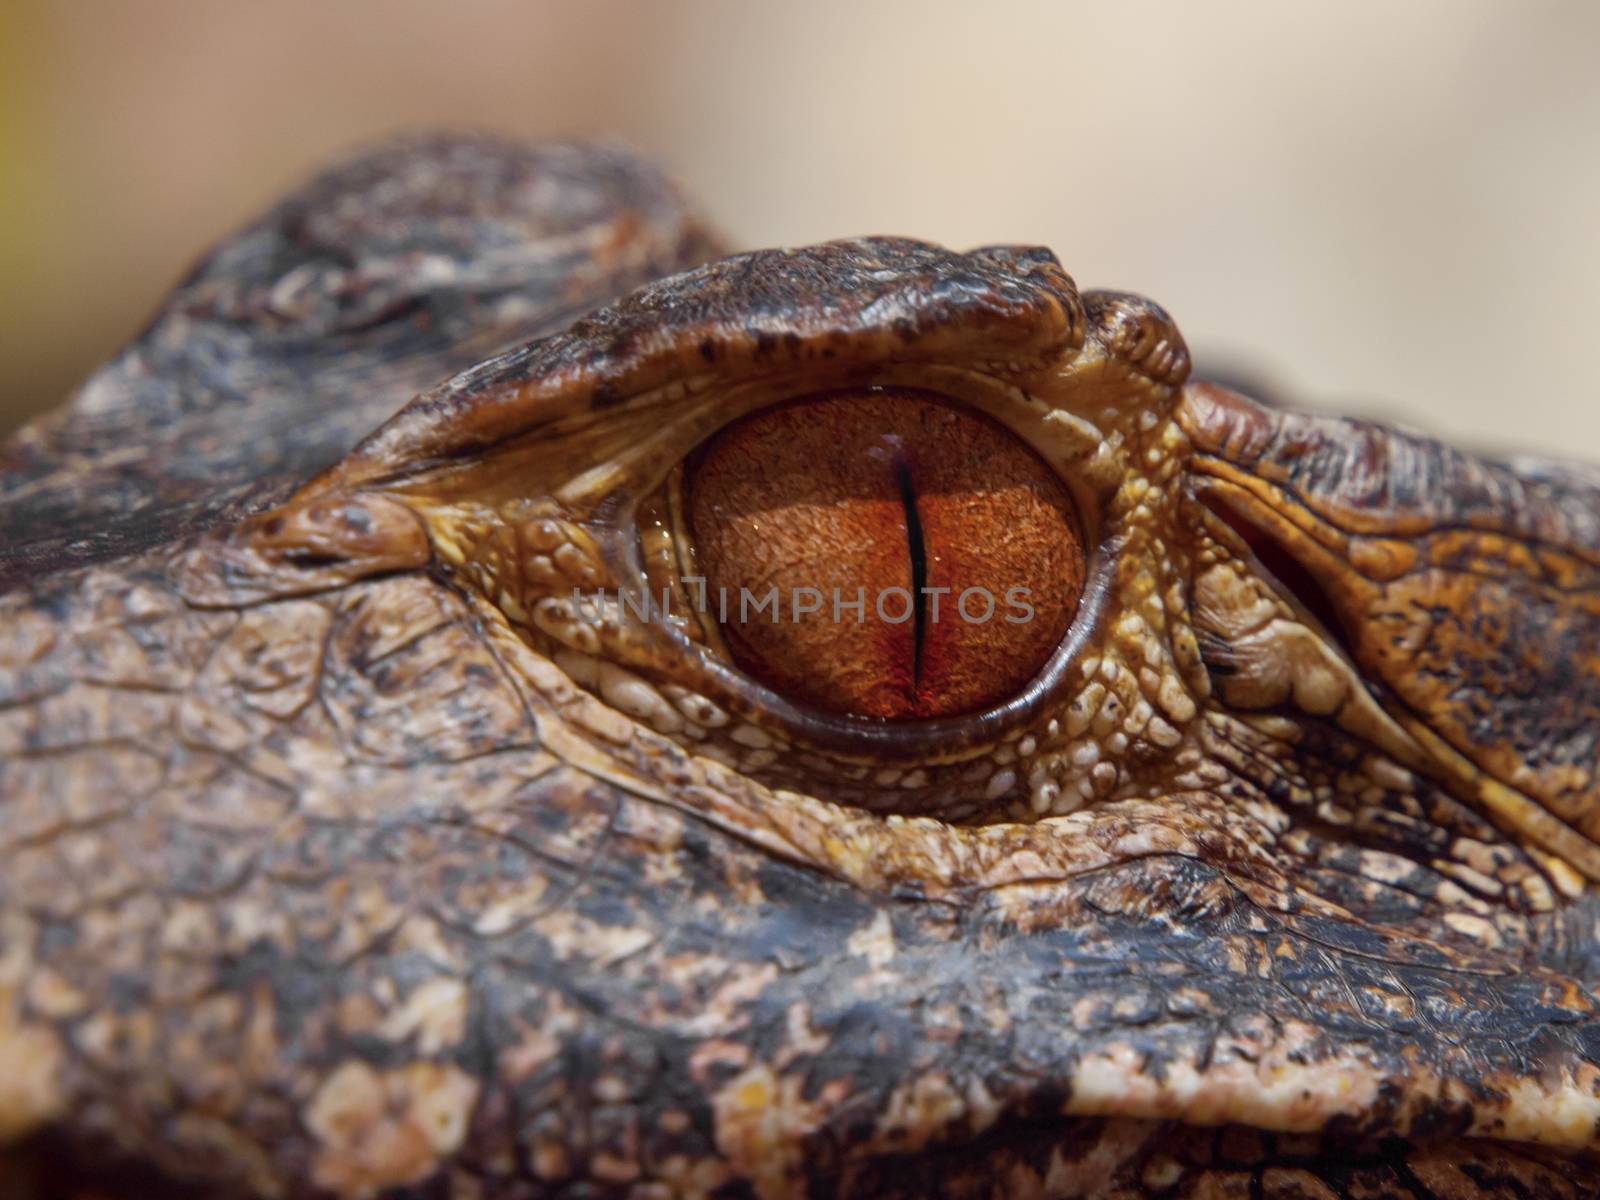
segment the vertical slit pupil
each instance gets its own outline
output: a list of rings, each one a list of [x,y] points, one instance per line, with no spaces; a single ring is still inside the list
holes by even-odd
[[[924,587],[926,583],[927,562],[923,531],[916,504],[916,494],[909,465],[902,458],[896,464],[906,524],[911,571],[911,585],[913,604],[913,690],[920,690],[922,655],[925,637],[925,602]]]
[[[869,386],[769,402],[713,434],[684,461],[682,479],[664,494],[672,524],[682,523],[685,541],[660,575],[692,578],[679,568],[697,568],[708,590],[728,594],[733,607],[705,617],[707,666],[742,671],[752,689],[766,688],[804,710],[859,721],[923,721],[983,712],[1020,697],[1061,648],[1083,594],[1088,558],[1072,491],[1051,465],[990,414],[929,391]],[[810,620],[800,620],[789,602],[832,582],[843,584],[831,608],[811,595]],[[1026,584],[1030,613],[996,611],[992,596]],[[971,588],[991,596],[985,621],[965,619],[958,601]],[[741,589],[761,608],[741,613]],[[684,588],[687,607],[707,599]],[[940,597],[956,612],[939,614]],[[863,611],[854,614],[857,584]]]

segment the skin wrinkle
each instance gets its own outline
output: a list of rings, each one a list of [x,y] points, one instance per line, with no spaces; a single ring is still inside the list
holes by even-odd
[[[0,849],[0,1061],[25,1063],[0,1090],[0,1134],[31,1134],[32,1174],[127,1158],[212,1194],[368,1196],[407,1185],[426,1195],[994,1194],[1166,1198],[1240,1187],[1264,1195],[1413,1193],[1588,1196],[1599,1091],[1590,890],[1491,821],[1458,767],[1395,726],[1392,697],[1310,623],[1243,542],[1202,515],[1192,472],[1201,458],[1266,471],[1261,409],[1230,399],[1221,443],[1214,392],[1185,382],[1187,354],[1168,314],[1136,296],[1079,291],[1046,251],[996,247],[964,256],[905,239],[869,239],[733,258],[673,277],[438,386],[349,453],[351,428],[306,427],[336,464],[320,475],[260,444],[243,467],[287,480],[255,511],[170,494],[162,451],[140,461],[148,537],[137,557],[55,569],[62,544],[43,515],[27,585],[0,598],[0,739],[0,827],[44,831]],[[808,714],[729,667],[715,644],[640,626],[625,611],[590,629],[554,608],[578,590],[640,585],[639,514],[704,437],[744,415],[807,393],[878,386],[931,392],[991,419],[1067,483],[1097,557],[1065,650],[1021,703],[896,734]],[[324,403],[327,379],[295,377],[296,355],[338,326],[346,379],[372,377],[366,432],[393,409],[395,380],[446,373],[510,332],[494,304],[478,307],[474,230],[528,209],[519,180],[555,169],[546,202],[598,196],[581,220],[601,229],[619,206],[643,215],[610,267],[580,249],[557,263],[603,300],[708,253],[663,183],[614,154],[532,153],[471,140],[384,153],[315,184],[302,203],[344,212],[353,257],[393,254],[442,193],[457,213],[453,283],[419,301],[434,324],[344,327],[312,288],[301,347],[288,354],[253,299],[268,265],[225,250],[151,327],[277,410]],[[1585,537],[1568,487],[1552,517],[1493,470],[1423,448],[1380,461],[1455,463],[1416,504],[1400,540],[1420,547],[1466,505],[1478,540],[1436,545],[1452,569],[1489,553],[1510,572],[1529,533]],[[80,477],[37,463],[0,479],[0,529]],[[1534,688],[1548,711],[1504,726],[1503,744],[1534,761],[1569,689]],[[1441,636],[1488,679],[1500,643],[1466,619]],[[361,229],[370,196],[400,165],[400,224]],[[205,320],[251,330],[248,356],[219,362]],[[1333,449],[1357,432],[1331,420],[1301,431]],[[182,388],[171,357],[152,364],[152,387]],[[216,463],[236,453],[200,438],[183,452]],[[118,757],[133,749],[160,762],[147,779]],[[1475,871],[1485,886],[1469,895],[1445,868]],[[552,282],[535,270],[516,287],[544,297]],[[96,403],[128,385],[114,363]],[[69,437],[60,421],[28,444]]]
[[[1532,697],[1512,683],[1549,655],[1553,671],[1566,653],[1591,659],[1589,626],[1597,609],[1593,593],[1580,593],[1565,602],[1575,615],[1551,614],[1545,624],[1556,627],[1512,645],[1481,628],[1484,611],[1514,612],[1539,598],[1533,585],[1518,586],[1513,578],[1502,597],[1495,597],[1482,581],[1465,593],[1450,572],[1399,576],[1376,585],[1352,580],[1353,571],[1329,573],[1329,589],[1350,637],[1355,663],[1394,691],[1390,706],[1400,723],[1424,744],[1444,740],[1492,776],[1486,779],[1447,753],[1433,752],[1436,768],[1469,780],[1488,796],[1482,801],[1499,824],[1561,855],[1590,876],[1600,871],[1600,855],[1582,827],[1573,827],[1569,814],[1585,812],[1595,794],[1595,774],[1589,770],[1571,798],[1561,795],[1560,774],[1539,772],[1540,745],[1586,738],[1591,746],[1596,698],[1579,671],[1568,688],[1577,691],[1569,703],[1532,718],[1522,744],[1504,742],[1519,736],[1512,720],[1473,719],[1484,708],[1482,697],[1504,692],[1503,709],[1519,713]],[[1393,651],[1394,635],[1386,627],[1389,612],[1453,606],[1454,632],[1398,655]],[[1451,659],[1456,642],[1469,639],[1480,648],[1482,663],[1461,659],[1459,680],[1430,683],[1427,660]],[[1326,552],[1306,557],[1319,572],[1327,573]],[[1276,512],[1269,517],[1280,530],[1288,528]],[[1264,483],[1239,494],[1262,494]],[[1305,437],[1328,436],[1324,431],[1308,431]],[[1351,558],[1348,548],[1337,561]]]

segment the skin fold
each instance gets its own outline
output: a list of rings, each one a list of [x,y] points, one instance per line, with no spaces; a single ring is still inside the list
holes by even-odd
[[[1600,1193],[1600,1021],[1596,1021],[1600,494],[1594,472],[1529,460],[1492,461],[1377,424],[1287,413],[1191,378],[1181,333],[1151,301],[1079,288],[1046,249],[996,246],[964,254],[892,237],[724,257],[666,179],[615,148],[430,138],[378,149],[315,180],[201,262],[130,345],[0,456],[0,1157],[0,1196],[533,1197],[547,1196],[1582,1197]],[[1025,686],[979,713],[872,722],[802,704],[748,676],[690,619],[642,620],[619,595],[684,591],[683,462],[730,423],[805,396],[876,387],[934,394],[999,423],[1062,478],[1083,527],[1082,597],[1062,644]]]

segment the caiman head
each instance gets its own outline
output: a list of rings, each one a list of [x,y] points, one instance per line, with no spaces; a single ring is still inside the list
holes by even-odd
[[[11,588],[0,607],[0,1139],[29,1147],[9,1169],[41,1194],[75,1173],[265,1196],[1590,1196],[1600,1187],[1600,1034],[1594,985],[1600,845],[1600,485],[1579,469],[1479,458],[1383,425],[1284,413],[1190,378],[1183,338],[1162,308],[1124,293],[1081,292],[1048,250],[1004,246],[963,253],[886,237],[717,259],[661,178],[616,151],[437,140],[387,150],[323,177],[202,263],[135,343],[8,452],[0,521]]]

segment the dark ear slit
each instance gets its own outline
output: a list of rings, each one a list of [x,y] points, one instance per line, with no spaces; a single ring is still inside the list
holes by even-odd
[[[1338,641],[1347,654],[1351,654],[1351,645],[1337,606],[1316,578],[1271,532],[1251,521],[1248,517],[1226,502],[1208,495],[1202,497],[1202,502],[1244,539],[1250,550],[1284,590],[1298,600]]]

